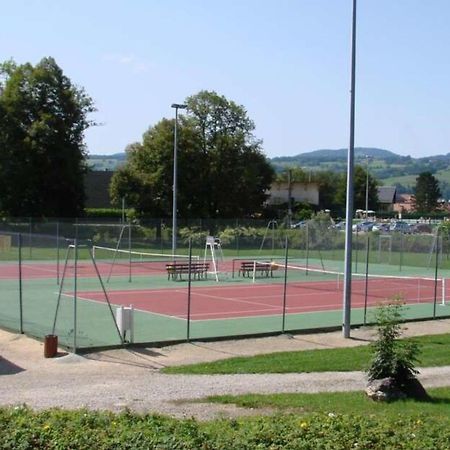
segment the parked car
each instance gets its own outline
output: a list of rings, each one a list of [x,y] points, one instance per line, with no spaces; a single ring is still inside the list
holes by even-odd
[[[425,233],[429,234],[433,232],[433,228],[432,225],[425,223],[415,223],[417,224],[410,225],[410,232],[413,233]]]
[[[341,221],[343,222],[336,223],[329,228],[334,229],[340,231],[345,231],[346,222],[345,221]]]
[[[377,223],[373,226],[372,231],[377,231],[381,233],[388,233],[390,230],[390,224],[386,223]]]
[[[411,229],[410,225],[406,222],[402,221],[396,221],[390,228],[390,230],[394,232],[409,233],[411,233]]]
[[[299,221],[299,222],[292,224],[291,223],[291,228],[295,229],[300,228],[306,227],[307,223],[306,221]]]
[[[367,232],[371,231],[375,223],[375,222],[370,221],[366,221],[364,222],[358,223],[353,225],[352,228],[353,231],[363,232]]]

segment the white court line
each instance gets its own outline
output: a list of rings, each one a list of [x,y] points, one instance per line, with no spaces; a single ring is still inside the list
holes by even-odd
[[[168,314],[164,314],[146,310],[138,309],[140,308],[132,308],[136,311],[137,311],[148,314],[152,314],[163,317],[169,317],[175,319],[184,321],[187,320],[182,317],[178,316],[173,316]],[[90,302],[92,303],[105,305],[107,307],[108,303],[106,302],[106,298],[104,301],[92,299],[84,297],[78,296],[77,294],[77,299],[84,301]],[[74,299],[73,298],[73,293],[72,295],[64,293],[60,295]],[[122,306],[124,305],[119,305],[115,303],[110,302],[111,306]],[[60,293],[56,292],[54,293],[57,295]]]

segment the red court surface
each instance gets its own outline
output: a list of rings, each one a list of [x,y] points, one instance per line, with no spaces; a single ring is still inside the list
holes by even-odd
[[[282,314],[283,308],[283,285],[268,284],[226,285],[220,285],[213,286],[194,287],[191,292],[190,314],[191,320],[221,319],[276,315]],[[188,291],[186,286],[181,288],[146,290],[124,290],[107,292],[111,304],[127,306],[132,305],[137,310],[184,319],[187,319],[188,301]],[[320,311],[338,310],[342,308],[342,291],[336,289],[336,284],[329,282],[304,282],[288,284],[286,295],[286,313],[290,314]],[[392,291],[378,283],[378,286],[373,285],[367,299],[368,306],[375,306],[385,299],[391,297]],[[352,297],[352,308],[362,308],[366,302],[363,287],[356,284]],[[84,291],[79,293],[79,298],[83,300],[98,301],[105,302],[103,292]],[[402,291],[397,291],[407,303],[419,303],[416,289],[406,288]],[[432,291],[421,293],[421,302],[433,302]]]
[[[38,262],[24,262],[22,265],[22,277],[25,279],[33,279],[56,278],[58,271],[58,267],[56,263]],[[166,272],[166,262],[138,263],[132,265],[131,274],[135,276],[160,274]],[[101,262],[96,264],[99,271],[102,277],[106,277],[111,273],[112,276],[128,276],[130,272],[129,264],[117,264],[113,266],[109,263],[103,263]],[[18,264],[0,264],[0,279],[18,279],[19,275],[19,268]],[[84,261],[77,263],[77,268],[78,276],[87,278],[96,277],[96,273],[94,265],[90,262]],[[74,268],[73,260],[67,265],[66,274],[73,276]],[[62,275],[64,268],[64,261],[59,264],[59,274]]]

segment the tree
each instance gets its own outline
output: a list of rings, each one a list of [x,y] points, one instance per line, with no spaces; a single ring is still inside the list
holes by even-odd
[[[14,216],[60,216],[67,217],[81,214],[84,206],[84,174],[86,170],[85,160],[86,156],[83,140],[85,129],[94,124],[87,119],[87,115],[95,110],[91,99],[81,88],[75,87],[52,58],[44,58],[35,66],[28,64],[18,65],[11,61],[0,64],[0,167],[0,212]]]
[[[240,217],[260,212],[266,199],[266,193],[274,177],[274,172],[261,150],[261,142],[253,136],[254,124],[248,117],[244,108],[214,92],[203,91],[186,99],[187,115],[179,115],[178,134],[178,213],[180,217],[202,217],[206,218],[225,217]],[[122,196],[127,196],[127,203],[140,211],[166,217],[171,215],[173,172],[173,142],[174,120],[163,119],[144,133],[142,144],[135,144],[132,151],[128,151],[127,164],[115,174],[111,186],[111,196],[117,203]],[[133,196],[129,187],[130,181],[138,187]]]
[[[378,182],[370,173],[368,174],[365,168],[357,165],[354,171],[354,209],[366,209],[366,199],[367,177],[368,176],[368,208],[376,210],[378,206]],[[344,208],[346,203],[346,187],[347,179],[346,175],[342,175],[339,183],[337,184],[336,189],[335,203]]]
[[[416,211],[426,213],[432,212],[436,210],[438,206],[438,199],[440,198],[441,194],[438,180],[433,176],[431,172],[422,172],[416,179],[416,185],[414,189],[413,203],[414,203]]]

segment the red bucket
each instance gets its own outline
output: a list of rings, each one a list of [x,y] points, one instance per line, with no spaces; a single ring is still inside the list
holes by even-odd
[[[46,335],[44,339],[44,357],[47,358],[51,358],[55,356],[56,356],[57,352],[58,342],[58,337],[55,335]]]

